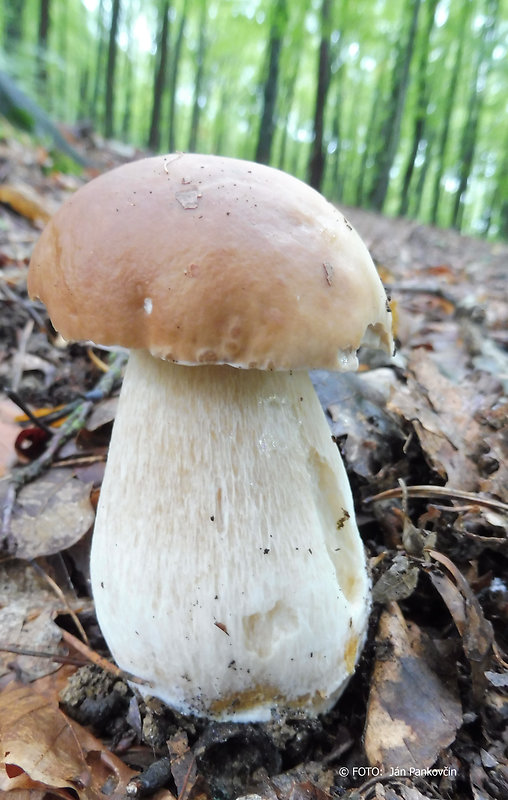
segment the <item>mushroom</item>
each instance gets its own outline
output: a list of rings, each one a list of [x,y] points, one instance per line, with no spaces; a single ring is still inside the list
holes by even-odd
[[[358,347],[365,344],[392,350],[390,315],[383,287],[365,245],[344,216],[313,189],[279,170],[241,160],[192,154],[178,154],[128,163],[91,181],[68,199],[47,226],[34,249],[28,281],[30,295],[44,300],[55,328],[67,339],[130,347],[94,529],[91,557],[91,580],[98,621],[118,666],[145,681],[139,688],[182,712],[221,720],[260,721],[268,719],[274,707],[314,715],[331,708],[354,670],[365,637],[370,607],[370,583],[346,471],[307,372],[309,368],[340,370],[356,368]]]

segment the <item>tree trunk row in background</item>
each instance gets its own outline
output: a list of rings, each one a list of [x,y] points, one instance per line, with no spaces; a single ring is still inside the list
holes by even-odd
[[[194,0],[86,0],[66,0],[0,0],[0,18],[3,58],[0,65],[56,118],[69,123],[86,116],[104,136],[121,138],[156,151],[200,150],[252,158],[293,172],[333,199],[480,233],[507,236],[507,134],[503,123],[508,67],[508,21],[503,14],[503,0],[469,0],[447,4],[432,0],[341,0],[298,0]]]

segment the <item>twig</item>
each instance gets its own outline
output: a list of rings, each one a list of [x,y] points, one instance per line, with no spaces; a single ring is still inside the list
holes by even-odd
[[[92,347],[87,347],[87,354],[89,358],[92,362],[100,371],[105,373],[108,372],[109,368],[106,362],[99,358],[93,350]]]
[[[15,403],[24,413],[29,420],[37,427],[38,427],[46,433],[52,436],[53,432],[46,423],[44,417],[38,417],[29,409],[27,405],[20,396],[17,391],[11,389],[7,391],[7,397]]]
[[[61,601],[82,636],[84,642],[88,643],[88,637],[79,619],[76,614],[70,606],[62,590],[58,585],[41,567],[36,561],[30,560],[29,562],[32,567],[50,586],[53,591]]]
[[[106,453],[96,453],[94,454],[85,454],[78,456],[66,456],[54,461],[52,465],[54,467],[68,467],[89,466],[89,465],[106,461],[107,457]]]
[[[42,317],[35,308],[35,304],[33,301],[27,300],[17,295],[9,286],[5,280],[0,279],[1,283],[0,289],[5,296],[10,302],[14,302],[24,308],[28,314],[32,317],[36,324],[42,329],[44,329],[45,325]]]
[[[14,645],[0,645],[0,652],[10,653],[16,655],[48,659],[57,663],[74,665],[79,666],[83,666],[88,662],[84,659],[70,656],[66,656],[61,654],[35,650],[18,647]]]
[[[94,651],[87,645],[72,634],[64,629],[60,629],[64,641],[71,646],[82,655],[90,662],[120,679],[133,682],[142,685],[150,685],[150,683],[130,673],[120,669],[120,668]]]
[[[13,391],[16,391],[20,383],[23,371],[23,357],[26,353],[27,346],[34,327],[34,319],[29,319],[18,336],[18,348],[13,360],[12,380],[11,382]]]
[[[130,780],[126,787],[126,796],[132,798],[141,798],[154,793],[165,786],[172,777],[171,765],[171,761],[169,757],[165,756],[155,761],[151,764],[139,774]]]
[[[389,499],[404,497],[404,495],[411,497],[424,498],[445,497],[451,500],[454,499],[464,500],[475,506],[479,506],[494,509],[503,513],[508,513],[508,504],[502,502],[491,498],[487,498],[477,494],[451,488],[434,486],[416,485],[418,486],[408,486],[390,489],[364,499],[365,503],[377,502]]]
[[[11,523],[15,501],[18,493],[23,486],[37,478],[47,469],[51,466],[55,455],[64,444],[78,433],[84,425],[95,401],[100,400],[110,394],[116,381],[120,376],[128,355],[123,352],[113,353],[110,359],[110,370],[101,377],[96,387],[85,395],[83,400],[76,406],[62,426],[54,432],[44,453],[28,465],[14,469],[9,477],[9,485],[7,490],[0,531],[0,549],[10,554],[15,553],[15,544],[12,540],[11,529]]]

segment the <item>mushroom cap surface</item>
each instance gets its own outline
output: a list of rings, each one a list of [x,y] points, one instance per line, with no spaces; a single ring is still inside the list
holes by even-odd
[[[149,350],[152,355],[183,364],[228,364],[236,367],[280,370],[316,368],[345,369],[355,366],[355,353],[362,343],[392,350],[391,321],[385,293],[371,257],[358,234],[335,206],[300,180],[271,167],[232,158],[192,154],[177,154],[147,158],[123,165],[89,182],[68,199],[50,221],[34,248],[28,278],[29,294],[45,302],[55,328],[66,338]]]

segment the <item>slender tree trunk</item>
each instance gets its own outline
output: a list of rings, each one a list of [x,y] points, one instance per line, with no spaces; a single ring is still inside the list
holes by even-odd
[[[297,69],[298,61],[295,58],[294,67],[284,87],[282,94],[282,103],[283,107],[281,129],[282,127],[282,134],[280,140],[280,148],[277,163],[280,170],[285,168],[287,145],[289,122],[291,111],[293,104],[297,75]]]
[[[79,86],[79,98],[77,108],[77,120],[83,120],[86,118],[88,109],[87,104],[87,100],[89,91],[90,71],[88,65],[80,71]]]
[[[163,94],[166,80],[166,75],[168,55],[169,23],[169,0],[163,0],[160,10],[159,23],[159,32],[154,76],[153,95],[151,122],[148,143],[149,148],[156,151],[160,148],[160,125]]]
[[[169,152],[173,152],[176,148],[176,95],[181,54],[187,20],[187,10],[188,2],[185,0],[183,7],[175,43],[172,52],[169,86],[169,119],[168,124],[169,134],[169,138],[168,142]]]
[[[501,150],[502,155],[499,160],[496,171],[494,187],[486,206],[484,214],[485,220],[483,235],[488,236],[492,225],[496,224],[496,233],[506,239],[508,239],[508,132],[507,130]]]
[[[334,112],[332,123],[332,140],[336,146],[331,158],[329,170],[331,174],[329,182],[331,197],[337,199],[341,196],[344,184],[346,170],[341,175],[342,135],[344,124],[344,98],[347,94],[344,90],[344,84],[346,72],[346,60],[343,44],[345,40],[347,1],[343,4],[343,18],[341,22],[341,31],[337,51],[333,59],[339,63],[335,78],[335,91],[333,104]],[[355,116],[354,132],[358,125],[358,121]],[[349,134],[355,134],[350,128]]]
[[[434,146],[435,134],[431,129],[426,137],[426,142],[424,156],[424,160],[419,172],[415,191],[411,193],[409,210],[412,217],[417,218],[420,214],[425,184],[429,169],[432,163],[431,154]]]
[[[256,162],[270,164],[274,132],[276,124],[276,109],[279,77],[280,55],[287,19],[287,5],[286,0],[276,0],[273,9],[273,15],[270,30],[268,49],[268,68],[263,91],[263,105],[255,157]]]
[[[463,128],[459,156],[459,181],[454,197],[451,219],[451,226],[460,231],[462,224],[463,202],[474,160],[480,117],[484,99],[484,88],[492,63],[492,55],[494,34],[499,8],[499,0],[487,0],[487,7],[479,45],[476,50],[477,58],[473,75],[468,106],[469,112]]]
[[[135,4],[129,3],[125,10],[124,28],[127,33],[127,45],[124,52],[121,53],[121,60],[120,65],[121,73],[121,77],[119,81],[122,91],[121,99],[123,106],[121,116],[120,129],[122,141],[130,141],[134,106],[135,84],[135,66],[138,61],[138,54],[137,43],[135,39],[134,27],[137,11]]]
[[[230,111],[230,99],[229,88],[226,82],[222,86],[220,92],[220,98],[217,112],[214,119],[213,144],[213,152],[217,154],[226,154],[228,145],[227,132],[229,128],[228,121],[228,115]]]
[[[314,135],[308,169],[308,183],[318,191],[321,187],[324,173],[325,163],[324,138],[324,119],[326,102],[330,81],[330,43],[331,15],[332,5],[330,0],[322,0],[321,11],[321,38],[319,51],[318,72],[314,118]]]
[[[91,119],[97,127],[97,123],[102,122],[102,114],[99,110],[99,101],[101,89],[103,81],[103,65],[106,46],[106,42],[104,20],[104,0],[100,0],[97,12],[97,26],[96,35],[97,47],[95,61],[94,81],[89,113]]]
[[[369,161],[375,159],[376,150],[375,146],[376,138],[376,132],[379,126],[379,115],[382,108],[383,88],[381,78],[374,90],[364,144],[356,190],[356,195],[355,204],[361,207],[365,204],[366,188],[366,182],[367,172],[369,168]]]
[[[508,202],[507,195],[504,195],[504,199],[502,199],[500,207],[499,222],[499,235],[505,239],[508,239]]]
[[[398,212],[400,216],[406,215],[409,207],[409,192],[411,181],[415,167],[415,162],[425,134],[427,111],[429,100],[429,88],[427,76],[427,70],[431,36],[434,23],[435,13],[438,0],[429,0],[427,8],[427,16],[426,23],[423,33],[423,37],[417,71],[417,103],[413,123],[412,145],[406,164]]]
[[[113,0],[111,22],[109,34],[108,53],[106,76],[105,109],[105,118],[104,129],[106,138],[111,138],[114,134],[115,74],[116,76],[117,37],[119,22],[121,0]]]
[[[201,0],[201,12],[200,19],[198,49],[196,59],[196,70],[194,88],[194,93],[188,147],[190,152],[194,152],[197,148],[198,134],[201,110],[201,100],[204,71],[204,65],[206,49],[207,5],[206,0]]]
[[[23,11],[25,3],[24,0],[9,0],[9,3],[4,3],[4,16],[5,22],[3,36],[4,48],[6,53],[11,53],[16,51],[22,39],[23,33]]]
[[[58,25],[56,29],[58,45],[58,54],[61,65],[56,74],[53,109],[54,113],[58,117],[64,118],[69,116],[69,104],[68,100],[69,80],[69,73],[66,67],[68,63],[68,32],[69,4],[67,3],[62,7],[58,16]],[[76,87],[72,86],[73,91]]]
[[[47,50],[50,26],[50,0],[40,0],[39,11],[38,36],[37,61],[37,79],[42,91],[42,87],[47,96],[48,91]]]
[[[369,204],[372,208],[381,211],[383,207],[388,189],[390,173],[395,157],[399,143],[402,117],[408,87],[410,66],[412,58],[420,8],[422,0],[409,0],[409,6],[411,10],[411,19],[408,34],[405,41],[401,41],[399,45],[392,80],[392,88],[379,138],[380,144],[376,159],[376,166],[374,182],[369,193]]]
[[[471,0],[464,0],[459,21],[459,28],[457,34],[457,49],[452,73],[449,81],[445,104],[442,114],[443,123],[438,143],[436,159],[436,165],[432,193],[430,222],[435,225],[438,221],[438,211],[440,202],[441,186],[444,174],[446,153],[454,104],[456,100],[457,85],[461,73],[467,21],[471,10]]]
[[[129,27],[129,35],[127,52],[125,54],[123,82],[124,88],[124,105],[121,124],[122,138],[127,141],[130,141],[132,120],[132,110],[134,106],[134,59],[130,56],[134,48],[134,43],[132,37],[132,24]]]

